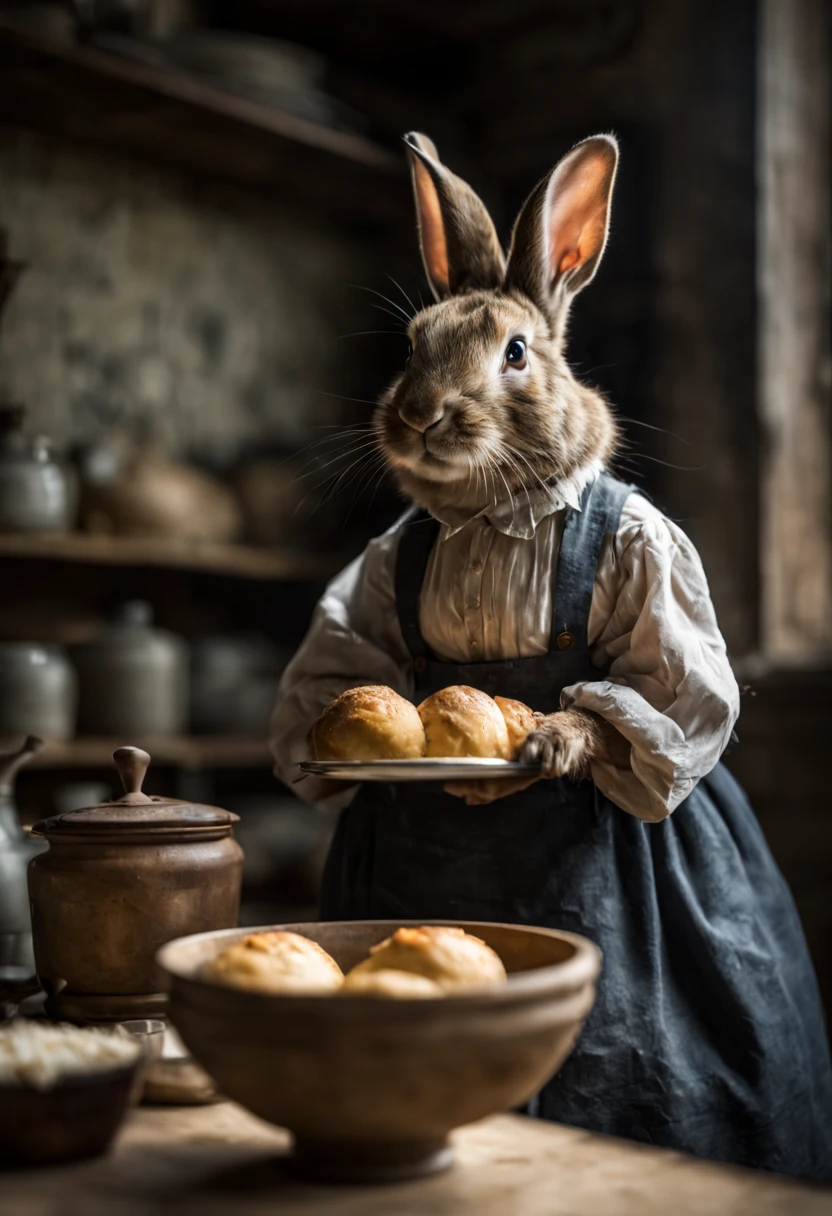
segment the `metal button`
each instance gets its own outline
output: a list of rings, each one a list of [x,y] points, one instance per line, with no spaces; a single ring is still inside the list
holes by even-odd
[[[480,573],[483,567],[481,561],[476,561],[472,563],[470,568],[473,573]]]
[[[564,631],[557,635],[556,642],[557,648],[560,650],[564,650],[572,648],[575,643],[575,637],[570,631]]]
[[[428,663],[424,657],[417,657],[414,661],[413,667],[416,672],[421,673],[425,671]]]

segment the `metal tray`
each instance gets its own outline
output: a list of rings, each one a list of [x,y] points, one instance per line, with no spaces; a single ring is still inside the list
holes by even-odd
[[[540,765],[485,758],[432,758],[428,759],[360,761],[303,761],[299,767],[304,776],[313,776],[353,782],[368,781],[393,782],[424,781],[443,782],[453,780],[532,777],[540,774]]]

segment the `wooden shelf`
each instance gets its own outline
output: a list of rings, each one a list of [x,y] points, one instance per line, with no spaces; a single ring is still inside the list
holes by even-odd
[[[220,736],[178,736],[155,739],[143,737],[140,741],[92,737],[80,738],[64,743],[50,743],[29,762],[28,769],[45,769],[113,767],[113,751],[127,743],[139,743],[150,752],[154,766],[169,765],[188,769],[250,767],[270,767],[272,763],[266,740]]]
[[[339,558],[290,550],[259,548],[251,546],[173,541],[154,538],[112,536],[75,532],[63,534],[0,534],[0,557],[128,567],[165,567],[206,573],[225,577],[266,581],[288,581],[326,578],[337,572],[345,562]]]
[[[322,210],[330,217],[390,219],[401,214],[407,200],[404,158],[360,135],[340,131],[230,95],[177,72],[167,71],[83,45],[47,41],[0,26],[0,121],[31,128],[130,157],[254,188]]]

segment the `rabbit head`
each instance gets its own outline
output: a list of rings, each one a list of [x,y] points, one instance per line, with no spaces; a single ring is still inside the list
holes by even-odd
[[[619,149],[613,136],[594,136],[576,146],[531,193],[516,222],[507,259],[503,254],[492,220],[478,196],[440,162],[435,145],[422,134],[407,135],[424,268],[436,302],[413,316],[408,331],[411,347],[406,367],[380,401],[374,420],[381,447],[404,492],[425,508],[483,506],[505,495],[578,474],[582,468],[607,462],[614,450],[617,430],[610,411],[598,393],[576,382],[564,357],[564,336],[571,299],[593,278],[605,246]]]

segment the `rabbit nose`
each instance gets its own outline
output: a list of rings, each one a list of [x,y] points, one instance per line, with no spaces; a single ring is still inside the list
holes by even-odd
[[[446,402],[442,400],[435,402],[405,403],[399,407],[398,412],[401,419],[411,428],[423,434],[443,420],[446,410]]]

